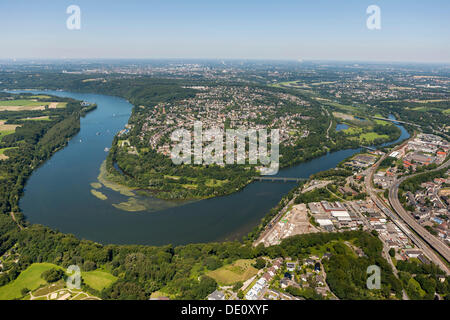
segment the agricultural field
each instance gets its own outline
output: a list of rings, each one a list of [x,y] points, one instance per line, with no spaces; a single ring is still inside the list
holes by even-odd
[[[20,125],[12,124],[5,124],[6,121],[4,120],[0,120],[0,142],[4,135],[5,136],[14,133],[17,127],[21,126]]]
[[[389,122],[384,120],[374,119],[375,123],[382,125],[387,125],[391,124]]]
[[[291,81],[276,83],[278,84],[273,84],[274,87],[282,87],[299,88],[311,88],[305,84],[301,84],[300,81],[296,80],[295,81]]]
[[[345,120],[351,120],[349,121],[355,120],[354,116],[352,115],[347,114],[338,112],[333,112],[333,116],[336,116],[334,117],[339,118]]]
[[[50,116],[42,116],[38,117],[32,117],[20,119],[22,121],[50,121],[52,120],[48,117]]]
[[[230,285],[239,281],[245,281],[257,274],[258,270],[252,266],[255,260],[247,259],[240,259],[231,264],[227,265],[215,270],[208,272],[207,275],[212,278],[216,280],[219,284],[224,285]]]
[[[0,142],[1,140],[4,136],[6,136],[12,134],[16,131],[14,130],[9,130],[1,131],[0,129]]]
[[[345,111],[349,112],[348,111],[353,113],[358,111],[358,108],[353,106],[348,105],[344,105],[336,102],[326,102],[325,104],[341,110]]]
[[[62,108],[66,107],[67,103],[65,102],[49,102],[39,101],[35,99],[17,99],[13,100],[0,100],[0,111],[31,111],[40,110],[40,111],[44,110],[48,107],[50,109]]]
[[[227,178],[226,180],[208,179],[205,183],[206,186],[211,187],[219,187],[227,183],[228,182]]]
[[[22,289],[26,288],[30,290],[36,290],[41,286],[46,284],[45,280],[41,278],[41,274],[45,271],[55,268],[62,269],[62,268],[56,265],[49,263],[34,263],[21,273],[18,278],[4,286],[0,288],[0,300],[10,300],[22,297]]]
[[[21,106],[26,107],[41,106],[47,104],[46,102],[38,101],[34,99],[15,99],[13,100],[0,100],[0,106],[5,106],[3,107],[12,106]]]
[[[377,139],[387,139],[390,137],[387,135],[381,135],[377,133],[373,132],[367,132],[369,133],[364,133],[359,136],[359,140],[362,142],[363,141],[370,143],[376,140]]]
[[[99,270],[93,270],[95,271],[82,272],[82,277],[84,281],[85,284],[94,289],[98,291],[100,291],[108,287],[114,283],[118,278],[107,272]]]

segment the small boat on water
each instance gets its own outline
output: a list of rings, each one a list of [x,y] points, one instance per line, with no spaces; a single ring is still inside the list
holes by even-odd
[[[107,152],[109,152],[109,148],[105,147],[104,151]]]

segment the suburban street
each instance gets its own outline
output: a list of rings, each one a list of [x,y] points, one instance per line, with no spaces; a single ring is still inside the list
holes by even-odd
[[[368,193],[376,204],[386,215],[390,217],[395,224],[408,236],[415,245],[420,248],[431,261],[437,265],[449,275],[450,271],[448,267],[436,254],[433,250],[434,249],[438,252],[449,262],[450,249],[440,241],[432,236],[429,232],[417,223],[414,218],[403,209],[398,199],[398,188],[401,182],[409,177],[400,178],[389,190],[389,200],[395,211],[393,212],[386,204],[381,201],[372,185],[373,177],[378,168],[380,163],[389,155],[385,154],[366,172],[365,179],[365,185]],[[450,161],[447,161],[436,170],[449,166]],[[398,220],[403,220],[408,226],[408,227],[403,224]],[[410,230],[408,229],[410,228],[415,231],[420,237]],[[396,149],[402,148],[400,146]]]

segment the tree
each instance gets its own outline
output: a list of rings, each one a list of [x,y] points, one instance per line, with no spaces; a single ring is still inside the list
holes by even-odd
[[[392,247],[389,251],[389,255],[392,257],[395,257],[395,249],[393,248]]]
[[[52,283],[57,281],[61,279],[64,275],[64,274],[63,270],[55,268],[52,268],[52,269],[45,271],[41,274],[41,278],[42,278],[48,282],[48,283]]]
[[[214,257],[210,256],[205,259],[204,264],[207,268],[207,269],[211,270],[215,270],[221,267],[223,262],[216,257]]]
[[[91,271],[96,269],[96,263],[92,261],[85,261],[83,265],[84,272],[85,271]]]
[[[235,283],[233,287],[233,291],[235,291],[235,292],[239,290],[243,286],[243,282],[241,281],[239,281]]]
[[[255,263],[254,266],[255,268],[260,269],[264,268],[266,266],[266,262],[265,259],[264,259],[260,257],[261,258],[257,258]]]

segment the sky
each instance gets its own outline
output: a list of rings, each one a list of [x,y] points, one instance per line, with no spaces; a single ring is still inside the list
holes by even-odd
[[[274,1],[234,0],[179,0],[108,0],[0,0],[0,59],[16,59],[143,58],[179,58],[315,60],[388,61],[423,62],[450,62],[450,0],[419,1],[415,0],[278,0]],[[81,30],[69,30],[65,24],[70,15],[65,12],[70,5],[78,5],[81,11]],[[370,4],[380,7],[381,30],[368,30],[366,23],[370,15],[365,12]]]

